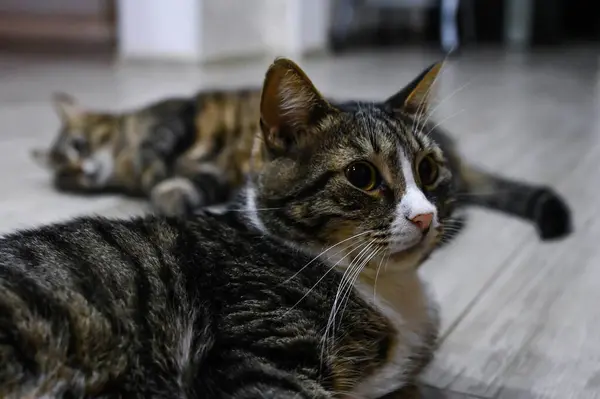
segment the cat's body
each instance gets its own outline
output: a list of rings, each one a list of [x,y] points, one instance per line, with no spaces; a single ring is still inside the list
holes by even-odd
[[[377,397],[396,390],[412,380],[419,366],[430,353],[437,326],[435,311],[412,272],[395,284],[408,286],[410,297],[389,309],[390,319],[366,305],[374,296],[368,283],[363,283],[365,296],[350,291],[342,317],[337,319],[324,348],[321,341],[342,275],[336,270],[320,281],[330,267],[318,260],[302,270],[312,257],[298,253],[291,256],[289,250],[273,239],[231,226],[209,215],[190,221],[150,217],[126,222],[86,219],[9,236],[2,241],[0,253],[0,310],[0,396],[4,398],[43,398],[78,397],[167,398],[293,398],[326,398],[331,392],[353,392],[361,398]],[[376,374],[394,355],[397,362]],[[258,395],[262,381],[270,394]],[[323,384],[301,386],[303,379]],[[420,307],[431,307],[431,318],[422,317],[430,312]]]
[[[88,112],[80,108],[73,99],[65,95],[56,95],[55,102],[63,125],[50,151],[34,151],[36,158],[53,171],[53,184],[59,190],[84,194],[110,192],[117,192],[150,198],[157,209],[166,214],[183,214],[193,209],[226,202],[232,198],[241,186],[248,172],[253,140],[258,130],[260,90],[234,90],[228,91],[203,92],[191,97],[166,99],[142,108],[119,114]]]
[[[65,95],[58,96],[55,101],[63,122],[61,133],[50,151],[36,151],[37,157],[53,171],[55,187],[61,190],[80,193],[119,192],[149,198],[157,211],[167,215],[183,214],[203,207],[228,203],[242,187],[251,167],[252,145],[259,129],[258,124],[260,89],[202,92],[189,98],[163,100],[144,108],[121,114],[111,114],[86,111]],[[458,190],[456,201],[457,207],[474,205],[496,210],[534,223],[542,239],[561,237],[570,232],[570,217],[568,207],[552,189],[534,184],[517,181],[474,167],[463,159],[449,134],[429,120],[423,127],[447,154]],[[330,102],[338,107],[355,111],[361,102]]]

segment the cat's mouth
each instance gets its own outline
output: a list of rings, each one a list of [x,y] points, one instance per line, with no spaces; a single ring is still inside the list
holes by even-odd
[[[408,239],[404,238],[402,240],[392,241],[389,244],[389,250],[391,255],[394,255],[417,250],[421,247],[425,245],[429,238],[431,234],[429,230],[421,234],[416,234],[412,237]]]
[[[404,242],[403,245],[390,245],[389,248],[390,259],[395,261],[406,258],[411,258],[417,255],[419,256],[424,255],[432,251],[435,246],[439,232],[434,227],[423,234],[416,236],[408,242]]]

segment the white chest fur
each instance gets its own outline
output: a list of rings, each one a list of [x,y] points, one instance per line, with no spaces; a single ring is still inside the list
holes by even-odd
[[[396,342],[389,356],[387,364],[359,384],[353,391],[350,397],[357,398],[374,399],[395,391],[403,387],[407,382],[407,374],[411,371],[410,357],[423,350],[427,343],[425,337],[433,328],[437,328],[439,321],[437,304],[415,271],[379,275],[376,286],[368,277],[355,285],[356,289],[362,298],[385,315],[396,330]]]

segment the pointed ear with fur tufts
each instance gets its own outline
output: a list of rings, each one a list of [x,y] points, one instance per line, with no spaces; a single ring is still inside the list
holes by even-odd
[[[76,120],[82,117],[85,113],[84,111],[73,97],[67,94],[58,92],[60,93],[54,93],[52,97],[52,101],[57,112],[63,122],[67,122]]]
[[[306,74],[293,61],[283,58],[278,58],[274,62],[267,71],[263,86],[260,108],[261,116],[260,123],[267,148],[276,152],[285,152],[310,141],[317,132],[319,124],[329,115],[338,112],[335,108],[326,101],[314,86]]]
[[[430,66],[426,69],[410,83],[399,92],[385,101],[386,106],[394,112],[401,112],[413,115],[424,114],[428,112],[430,100],[432,96],[433,86],[441,70],[442,63],[438,62]]]

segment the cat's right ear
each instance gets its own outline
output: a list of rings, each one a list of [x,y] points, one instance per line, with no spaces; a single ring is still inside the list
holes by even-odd
[[[279,58],[268,68],[263,87],[260,107],[261,117],[260,121],[264,139],[268,148],[280,152],[289,150],[294,147],[310,141],[316,134],[319,123],[330,114],[338,111],[326,101],[300,67],[289,59]]]
[[[442,63],[438,62],[431,65],[422,72],[405,87],[402,90],[386,100],[385,103],[390,110],[394,112],[404,112],[412,115],[425,114],[428,112],[432,95],[433,87],[442,69]]]
[[[53,104],[56,111],[62,120],[66,122],[74,121],[80,118],[84,115],[84,111],[73,97],[65,93],[59,92],[53,94],[52,99]]]

